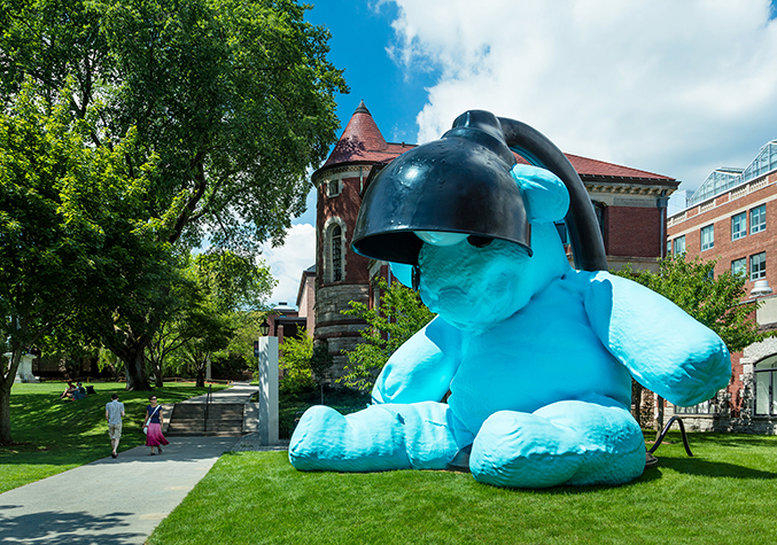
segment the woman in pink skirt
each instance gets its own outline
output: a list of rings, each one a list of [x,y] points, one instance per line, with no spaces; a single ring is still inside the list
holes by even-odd
[[[161,445],[168,445],[169,443],[163,435],[161,429],[163,418],[161,405],[157,405],[157,397],[153,394],[149,399],[150,403],[147,407],[146,418],[146,424],[148,427],[146,443],[151,449],[150,455],[155,455],[154,448],[156,447],[160,455],[162,452]]]

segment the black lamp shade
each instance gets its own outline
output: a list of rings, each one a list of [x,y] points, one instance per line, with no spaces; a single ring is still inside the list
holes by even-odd
[[[473,110],[457,118],[452,129],[439,140],[422,145],[401,155],[378,173],[367,187],[358,216],[352,241],[355,251],[367,257],[416,265],[422,242],[413,232],[420,231],[459,233],[507,240],[525,247],[530,254],[530,233],[522,192],[509,172],[516,160],[505,143],[499,120],[489,112]]]

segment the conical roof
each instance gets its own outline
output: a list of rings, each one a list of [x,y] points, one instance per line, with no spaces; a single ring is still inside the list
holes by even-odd
[[[404,144],[387,143],[369,111],[362,100],[350,119],[344,131],[329,157],[321,169],[345,163],[358,162],[367,162],[374,163],[392,159],[412,147]]]

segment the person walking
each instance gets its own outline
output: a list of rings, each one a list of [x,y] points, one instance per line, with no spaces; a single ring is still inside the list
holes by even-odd
[[[111,396],[111,401],[106,404],[105,416],[108,422],[109,436],[111,442],[112,452],[111,456],[115,459],[118,455],[117,451],[122,431],[122,419],[125,415],[125,411],[124,404],[118,400],[118,395],[114,392]]]
[[[161,406],[157,404],[157,397],[153,394],[149,399],[150,403],[147,407],[146,418],[147,433],[146,446],[149,446],[151,450],[150,455],[155,455],[154,447],[156,447],[160,455],[162,452],[161,445],[168,445],[169,443],[163,435],[161,427],[163,422],[163,416]]]

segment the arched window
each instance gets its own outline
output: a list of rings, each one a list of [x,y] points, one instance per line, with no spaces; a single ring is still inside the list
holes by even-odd
[[[331,256],[331,281],[336,282],[342,280],[342,228],[338,225],[334,225],[331,230],[330,242]]]
[[[777,356],[771,356],[755,365],[755,415],[777,415]]]

